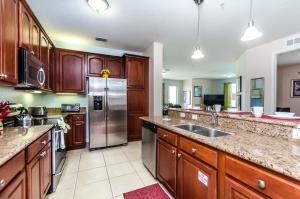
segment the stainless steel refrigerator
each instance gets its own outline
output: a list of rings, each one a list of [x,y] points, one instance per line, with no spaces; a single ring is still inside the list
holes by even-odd
[[[90,142],[90,149],[94,149],[117,145],[126,144],[127,142],[127,81],[124,79],[116,79],[108,78],[108,79],[96,77],[88,77],[88,87],[89,109],[89,120]]]

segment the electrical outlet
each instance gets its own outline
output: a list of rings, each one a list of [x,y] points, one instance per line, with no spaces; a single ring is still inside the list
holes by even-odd
[[[194,114],[192,114],[192,118],[193,120],[197,120],[198,119],[198,115]]]
[[[180,113],[180,117],[183,118],[185,118],[185,113]]]
[[[300,129],[293,129],[292,138],[295,139],[300,139]]]

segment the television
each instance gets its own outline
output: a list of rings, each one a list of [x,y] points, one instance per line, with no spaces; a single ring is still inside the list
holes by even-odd
[[[207,106],[212,106],[216,104],[222,104],[220,105],[224,106],[224,95],[204,95],[204,104]]]

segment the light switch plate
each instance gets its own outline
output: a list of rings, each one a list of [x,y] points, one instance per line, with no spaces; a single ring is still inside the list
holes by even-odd
[[[185,118],[185,113],[180,113],[180,117],[183,118]]]
[[[193,120],[197,120],[198,119],[198,115],[194,114],[192,114],[192,118]]]
[[[300,129],[293,129],[292,138],[295,139],[300,139]]]

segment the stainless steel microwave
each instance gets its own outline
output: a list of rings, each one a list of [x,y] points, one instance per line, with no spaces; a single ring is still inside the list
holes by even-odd
[[[45,75],[44,66],[42,62],[31,53],[27,51],[27,50],[23,48],[19,48],[19,56],[18,77],[19,87],[28,87],[39,88],[43,88],[45,83]]]

